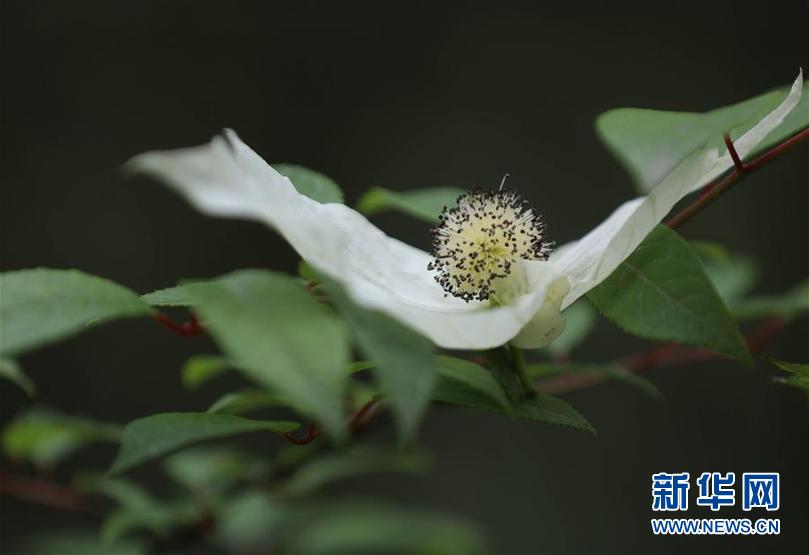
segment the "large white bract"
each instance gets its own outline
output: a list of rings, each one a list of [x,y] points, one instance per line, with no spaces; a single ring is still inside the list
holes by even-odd
[[[551,343],[564,329],[563,310],[610,275],[679,201],[733,167],[732,158],[714,148],[705,148],[692,154],[648,194],[622,204],[603,222],[579,240],[561,246],[545,260],[519,260],[509,270],[507,277],[494,280],[492,293],[498,304],[477,299],[467,300],[447,294],[428,268],[431,255],[384,234],[361,214],[340,203],[322,204],[298,193],[290,181],[276,171],[229,130],[204,146],[167,151],[149,152],[137,156],[128,163],[129,168],[160,178],[183,195],[200,211],[215,216],[260,220],[278,231],[310,265],[341,283],[353,300],[366,307],[382,311],[429,337],[438,346],[453,349],[487,349],[510,343],[523,348],[541,348]],[[741,157],[748,156],[800,101],[803,77],[800,73],[785,100],[734,143]]]

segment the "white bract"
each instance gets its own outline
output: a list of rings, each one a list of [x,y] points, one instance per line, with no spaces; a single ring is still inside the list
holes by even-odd
[[[489,349],[509,342],[521,348],[541,348],[551,343],[564,329],[563,310],[610,275],[679,201],[733,167],[731,156],[714,148],[701,149],[688,157],[647,195],[623,203],[603,222],[579,240],[563,245],[548,256],[541,223],[537,218],[533,240],[520,242],[506,268],[489,260],[477,266],[470,278],[486,291],[459,280],[457,267],[435,267],[436,258],[385,234],[356,211],[340,203],[320,203],[298,193],[290,181],[276,171],[229,130],[206,145],[176,150],[144,153],[130,160],[129,168],[158,177],[187,198],[197,209],[209,215],[258,220],[277,230],[309,264],[340,283],[357,304],[386,313],[430,338],[438,346],[453,349]],[[760,141],[776,128],[799,101],[803,81],[800,74],[783,102],[734,143],[741,157],[748,156]],[[454,280],[455,290],[450,296],[435,276],[443,272],[443,277]],[[455,243],[453,253],[473,252]],[[487,253],[506,253],[497,244]],[[517,222],[530,234],[530,221]],[[512,235],[499,235],[502,242]],[[473,226],[477,234],[483,224]]]

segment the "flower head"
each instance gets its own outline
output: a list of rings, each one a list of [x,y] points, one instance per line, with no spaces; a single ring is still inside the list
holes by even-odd
[[[446,210],[436,232],[433,256],[384,234],[358,212],[340,203],[320,203],[298,193],[290,181],[271,167],[229,130],[206,145],[172,151],[143,153],[129,161],[129,168],[156,176],[188,198],[201,211],[215,216],[254,219],[275,228],[310,265],[339,282],[356,303],[386,313],[425,335],[442,348],[487,349],[509,342],[521,348],[541,348],[552,342],[564,329],[563,310],[608,277],[680,200],[733,167],[732,157],[713,148],[699,149],[684,160],[646,196],[627,201],[581,239],[561,246],[549,254],[541,218],[516,194],[508,191],[476,192],[461,198],[457,207]],[[800,73],[784,101],[733,143],[741,157],[746,157],[795,108],[800,98],[803,81]]]
[[[459,197],[454,208],[445,207],[433,232],[432,259],[426,269],[436,272],[435,279],[447,293],[467,301],[477,300],[484,301],[492,297],[496,280],[508,278],[514,265],[523,260],[547,260],[551,245],[545,239],[545,225],[540,214],[516,192],[502,189],[487,191],[477,190]]]

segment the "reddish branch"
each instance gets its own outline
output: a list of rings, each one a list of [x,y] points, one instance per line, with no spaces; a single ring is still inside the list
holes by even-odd
[[[88,498],[75,490],[52,481],[48,480],[20,475],[0,470],[0,494],[63,510],[97,516],[92,504]]]
[[[686,207],[666,222],[667,226],[673,229],[679,227],[725,192],[732,188],[746,175],[758,169],[801,142],[809,138],[809,128],[805,128],[794,135],[763,153],[751,161],[746,163],[742,161],[728,135],[724,136],[726,146],[734,163],[734,170],[726,176],[707,185],[703,188],[703,192],[693,203]]]
[[[310,424],[307,429],[306,433],[300,437],[295,436],[289,432],[280,433],[279,435],[290,443],[296,445],[305,445],[310,443],[319,436],[321,432],[314,425]]]
[[[703,349],[688,347],[673,343],[665,343],[656,346],[642,353],[631,355],[615,361],[614,364],[636,374],[642,374],[656,368],[681,364],[690,364],[717,361],[723,359],[721,355]],[[566,373],[544,379],[537,384],[538,389],[549,394],[562,394],[600,384],[610,379],[606,374],[586,371]],[[782,318],[774,317],[764,321],[745,338],[750,353],[756,355],[762,353],[765,349],[783,328],[785,323]]]
[[[193,312],[189,321],[181,323],[176,323],[163,313],[157,313],[154,317],[157,322],[170,331],[181,336],[199,336],[205,334],[205,329],[200,323]]]
[[[348,429],[352,434],[361,428],[366,424],[375,416],[380,397],[373,397],[366,403],[352,413],[348,423]],[[313,442],[323,432],[311,423],[302,437],[296,437],[288,432],[279,435],[294,445],[305,445]]]
[[[358,409],[352,413],[349,419],[348,428],[351,433],[355,432],[373,418],[380,397],[375,396],[368,401]],[[288,432],[279,434],[290,443],[296,445],[305,445],[310,443],[320,436],[322,431],[313,425],[309,425],[305,434],[301,437],[297,437]]]

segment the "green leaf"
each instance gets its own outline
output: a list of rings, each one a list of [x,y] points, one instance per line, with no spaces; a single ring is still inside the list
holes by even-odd
[[[1,273],[0,276],[0,354],[7,355],[20,352],[67,337],[88,327],[119,318],[150,315],[151,310],[135,293],[111,281],[72,270],[33,269]]]
[[[563,313],[565,320],[565,327],[562,333],[548,348],[549,352],[554,355],[561,355],[570,353],[574,348],[588,337],[592,331],[595,325],[597,320],[595,312],[592,307],[585,299],[581,299],[570,306]]]
[[[183,307],[192,305],[192,300],[186,287],[181,285],[162,289],[146,294],[142,295],[141,299],[148,304],[152,306],[168,306]]]
[[[18,364],[14,360],[0,357],[0,378],[11,381],[24,391],[30,397],[36,396],[36,386],[32,380],[21,370]]]
[[[103,542],[95,530],[51,530],[39,531],[36,535],[24,540],[21,547],[13,553],[23,553],[27,555],[146,555],[146,549],[135,541],[110,542]]]
[[[238,483],[258,480],[265,476],[269,470],[268,461],[231,448],[220,448],[200,446],[185,449],[166,458],[163,463],[164,470],[172,479],[192,492],[225,492]]]
[[[727,303],[733,302],[750,292],[757,282],[758,274],[758,268],[752,258],[728,253],[716,245],[696,242],[691,244],[701,258],[706,274],[723,300]]]
[[[299,424],[292,422],[251,420],[235,416],[209,413],[162,413],[134,420],[125,426],[122,440],[122,445],[110,470],[111,475],[121,473],[147,461],[167,454],[192,443],[256,431],[268,431],[278,434],[294,431],[299,428]]]
[[[267,553],[269,548],[277,539],[278,533],[283,531],[283,525],[289,509],[265,491],[253,489],[240,493],[229,499],[225,505],[218,513],[216,527],[214,531],[217,543],[224,545],[229,553]]]
[[[401,451],[394,452],[369,448],[355,448],[351,450],[323,455],[304,465],[292,475],[290,479],[280,487],[286,495],[300,496],[309,495],[332,482],[351,477],[372,473],[419,473],[426,469],[430,461],[424,452],[418,451],[405,452]]]
[[[349,359],[347,335],[341,322],[291,277],[269,272],[248,270],[232,273],[213,282],[189,285],[190,294],[210,333],[235,367],[254,380],[280,393],[299,410],[315,418],[332,438],[338,440],[346,436],[342,402],[348,377],[344,369]]]
[[[790,320],[804,314],[809,313],[809,279],[791,291],[783,295],[755,296],[736,301],[731,306],[732,313],[739,320],[748,320],[771,316],[778,316],[786,320]]]
[[[275,407],[288,404],[287,400],[277,394],[258,389],[246,389],[244,390],[228,393],[222,396],[209,407],[208,412],[212,413],[241,415],[258,410]]]
[[[781,369],[792,374],[787,377],[781,377],[773,378],[776,382],[798,388],[809,394],[809,364],[793,363],[775,359],[770,359],[770,361]]]
[[[194,356],[187,360],[181,371],[183,386],[187,389],[194,389],[221,375],[231,369],[232,365],[226,358],[215,356]]]
[[[305,260],[300,260],[297,267],[298,275],[305,280],[310,282],[319,280],[319,277],[316,272]]]
[[[780,368],[797,376],[803,377],[809,379],[809,364],[804,364],[788,362],[776,359],[770,359],[772,363]]]
[[[646,192],[658,183],[691,153],[704,146],[714,146],[724,149],[722,137],[724,132],[730,132],[733,138],[739,137],[779,104],[787,96],[788,86],[759,96],[737,104],[702,113],[660,111],[634,108],[621,108],[609,111],[599,116],[596,121],[596,129],[599,136],[608,148],[628,170],[640,191]],[[759,146],[759,150],[764,150],[788,137],[809,124],[809,96],[803,96],[796,107],[775,130],[766,137]]]
[[[470,361],[446,356],[436,356],[439,378],[432,399],[449,403],[499,412],[510,412],[510,403],[505,392],[501,386],[488,370]]]
[[[2,439],[3,450],[9,458],[30,461],[38,467],[50,467],[65,459],[84,446],[99,442],[118,442],[122,430],[118,426],[67,415],[41,407],[34,407],[24,411],[15,417],[4,429]]]
[[[164,500],[159,499],[137,484],[123,479],[112,479],[94,475],[84,475],[77,482],[77,486],[82,490],[107,496],[117,502],[117,507],[108,514],[101,529],[101,539],[106,543],[114,542],[133,532],[147,530],[159,537],[165,537],[178,528],[198,522],[203,517],[202,508],[192,499]]]
[[[341,315],[346,319],[361,351],[374,365],[372,369],[382,393],[390,398],[400,435],[406,441],[413,439],[419,424],[428,405],[436,377],[436,368],[432,344],[426,339],[384,314],[359,307],[350,300],[336,283],[324,282]]]
[[[458,197],[467,191],[452,187],[435,187],[405,191],[394,191],[376,187],[366,192],[356,203],[356,209],[368,216],[387,210],[396,210],[430,223],[435,223],[444,207],[451,207],[455,205]]]
[[[375,502],[363,501],[344,501],[314,507],[301,515],[299,532],[288,547],[288,552],[311,555],[326,554],[367,554],[394,553],[428,555],[471,555],[484,552],[481,540],[476,531],[461,520],[431,511],[418,511]]]
[[[656,399],[662,399],[663,395],[653,383],[641,376],[619,365],[606,363],[598,364],[583,364],[579,363],[569,364],[542,363],[529,366],[529,374],[533,377],[548,377],[570,373],[579,373],[600,375],[612,380],[619,381],[637,387]]]
[[[751,363],[751,357],[736,323],[707,277],[699,259],[687,242],[670,229],[659,225],[646,238],[631,255],[601,284],[588,293],[588,298],[602,314],[625,331],[646,338],[661,341],[672,341],[701,347],[730,356],[746,363]]]
[[[485,352],[487,360],[491,366],[491,370],[499,385],[506,394],[506,398],[510,400],[509,404],[505,409],[494,404],[482,403],[475,406],[481,409],[512,417],[522,418],[551,424],[562,425],[595,433],[594,429],[585,418],[568,404],[562,400],[540,392],[527,398],[512,366],[511,359],[505,355],[505,349],[493,349]]]
[[[570,405],[561,399],[542,393],[537,393],[536,395],[516,405],[513,410],[513,414],[519,417],[546,423],[565,426],[595,433],[595,428],[577,411]]]
[[[318,172],[302,166],[290,164],[273,164],[273,168],[283,175],[289,178],[298,192],[321,203],[342,203],[344,199],[341,188],[330,178]]]

